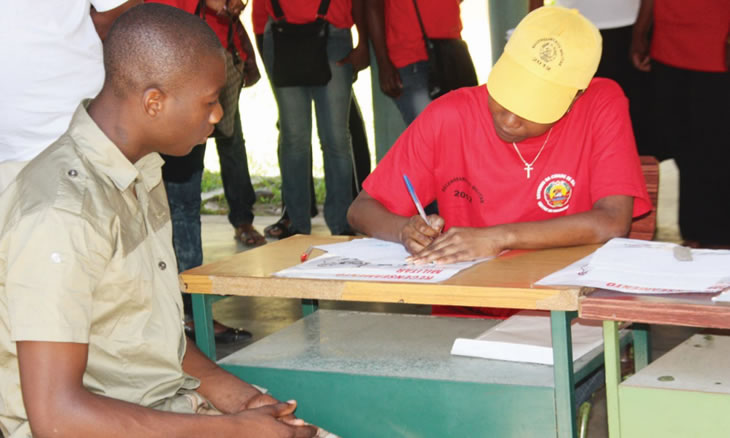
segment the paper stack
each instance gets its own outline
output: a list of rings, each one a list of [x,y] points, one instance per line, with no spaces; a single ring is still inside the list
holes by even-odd
[[[552,365],[553,361],[550,320],[549,312],[537,311],[522,311],[489,329],[474,339],[457,338],[452,346],[451,354],[509,361],[524,362]],[[582,357],[603,343],[601,322],[582,320],[576,317],[571,324],[573,356],[574,362]]]

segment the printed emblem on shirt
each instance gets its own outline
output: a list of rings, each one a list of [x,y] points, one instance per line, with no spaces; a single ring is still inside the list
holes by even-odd
[[[453,177],[443,185],[441,190],[448,196],[452,196],[471,204],[478,202],[484,204],[484,197],[483,195],[476,185],[472,184],[466,177]]]
[[[558,213],[568,209],[570,200],[575,186],[575,181],[571,176],[564,174],[552,174],[542,180],[538,187],[536,194],[536,199],[539,207],[545,211],[551,213]]]

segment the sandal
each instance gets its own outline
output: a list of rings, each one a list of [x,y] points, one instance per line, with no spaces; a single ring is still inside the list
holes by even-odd
[[[216,328],[225,328],[221,331],[215,333],[214,337],[216,343],[225,344],[231,344],[236,342],[248,340],[252,338],[252,333],[246,330],[228,327],[222,325],[216,321],[215,324]],[[185,333],[191,340],[195,341],[195,334],[194,325],[191,323],[186,323],[184,327],[185,329]]]
[[[241,329],[232,328],[228,328],[222,332],[218,333],[214,335],[216,343],[225,344],[231,344],[237,342],[248,340],[252,338],[252,333],[248,331]]]
[[[267,243],[265,237],[260,234],[251,224],[244,224],[235,228],[235,238],[245,245],[251,247],[260,246]]]
[[[268,237],[280,239],[284,238],[289,236],[288,230],[290,223],[290,219],[283,217],[274,223],[268,226],[264,229],[264,234]]]

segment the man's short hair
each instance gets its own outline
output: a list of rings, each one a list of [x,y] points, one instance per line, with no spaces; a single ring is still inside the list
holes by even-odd
[[[176,88],[193,75],[200,71],[200,65],[208,61],[210,56],[224,56],[221,43],[210,27],[198,17],[171,6],[154,3],[146,3],[132,8],[120,16],[113,25],[104,43],[105,87],[110,87],[117,96],[123,97],[132,92],[141,92],[151,87],[155,87],[167,92]]]

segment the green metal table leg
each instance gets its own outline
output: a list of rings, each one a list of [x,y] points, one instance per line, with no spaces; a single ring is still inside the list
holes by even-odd
[[[618,329],[619,323],[614,321],[603,321],[604,351],[604,359],[606,379],[606,393],[608,425],[609,436],[612,438],[620,438],[621,434],[620,425],[620,419],[618,391],[621,380],[620,346]],[[635,345],[635,355],[636,353],[636,343]]]
[[[570,325],[572,319],[577,316],[577,312],[551,311],[551,328],[554,363],[555,403],[557,431],[557,436],[561,438],[576,438],[577,436],[574,380],[572,354],[572,341]]]
[[[302,299],[302,315],[303,317],[307,316],[316,311],[317,311],[318,307],[318,300],[310,299]]]
[[[651,345],[649,328],[649,324],[636,323],[632,324],[632,329],[634,348],[634,359],[635,373],[648,365],[651,360]]]
[[[193,314],[195,329],[196,344],[202,353],[214,361],[216,360],[216,350],[213,325],[212,304],[218,297],[205,294],[191,294],[193,309]]]

